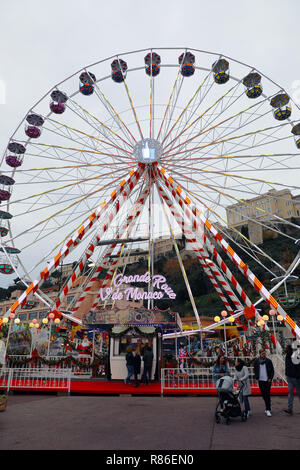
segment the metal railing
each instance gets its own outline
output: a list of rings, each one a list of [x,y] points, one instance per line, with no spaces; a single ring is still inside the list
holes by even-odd
[[[20,368],[0,368],[0,388],[8,391],[17,389],[28,390],[43,390],[66,391],[70,394],[71,380],[72,372],[70,368],[63,368],[35,367],[27,368],[24,367]]]
[[[207,391],[215,390],[215,385],[213,379],[212,367],[199,367],[189,368],[181,367],[179,368],[169,368],[161,369],[161,391],[162,395],[166,390],[178,390],[183,389]],[[252,389],[258,388],[258,383],[255,378],[254,373],[254,367],[248,367],[251,390]],[[286,387],[286,383],[282,376],[276,372],[272,383],[277,387]],[[234,377],[235,368],[231,367],[229,368],[231,377]]]
[[[91,368],[91,357],[88,355],[81,355],[76,359],[80,362],[80,366],[72,362],[71,367],[68,363],[62,362],[54,366],[55,365],[49,365],[42,360],[45,359],[49,362],[53,361],[54,363],[63,359],[67,359],[67,356],[50,356],[42,357],[36,361],[32,362],[25,362],[21,365],[17,367],[18,369],[29,370],[38,368],[45,369],[51,369],[55,368],[60,370],[71,369],[71,374],[72,378],[91,378],[92,373]],[[14,368],[13,363],[14,361],[23,360],[27,360],[31,359],[31,356],[22,356],[10,355],[6,362],[6,368]]]

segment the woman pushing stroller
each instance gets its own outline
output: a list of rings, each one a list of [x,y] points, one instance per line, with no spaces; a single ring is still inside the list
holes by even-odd
[[[245,413],[247,414],[247,418],[250,416],[251,412],[249,401],[248,397],[251,395],[251,389],[249,375],[249,371],[243,360],[237,356],[235,363],[235,367],[234,380],[238,382],[238,387],[242,388],[240,396],[240,400],[244,405]]]

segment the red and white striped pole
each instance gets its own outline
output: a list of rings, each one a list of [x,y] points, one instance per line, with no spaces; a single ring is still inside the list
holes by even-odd
[[[300,337],[300,329],[296,323],[291,319],[270,293],[229,245],[212,225],[196,207],[191,205],[191,201],[187,194],[182,189],[166,171],[163,167],[157,167],[164,180],[169,183],[172,189],[172,194],[182,208],[190,207],[192,213],[194,217],[193,220],[195,228],[199,228],[199,220],[203,223],[212,234],[219,245],[232,260],[247,279],[256,290],[264,299],[264,300],[283,316],[286,323],[294,336]]]
[[[39,278],[31,283],[5,314],[4,316],[7,317],[17,309],[27,298],[30,293],[35,293],[40,284],[47,279],[52,271],[59,265],[60,261],[66,257],[81,241],[83,237],[100,217],[107,208],[110,203],[114,202],[119,195],[129,188],[131,191],[144,171],[145,165],[139,162],[138,167],[130,172],[126,179],[124,179],[119,183],[119,187],[111,193],[107,201],[105,201],[90,215],[88,221],[77,230],[75,235],[67,242],[59,253],[51,260],[49,264],[40,274]]]
[[[132,214],[126,218],[126,221],[117,232],[116,239],[122,238],[123,235],[126,229],[128,229],[127,234],[127,238],[132,230],[142,210],[145,201],[148,195],[148,187],[139,196],[139,197],[135,205],[135,209]],[[77,302],[72,310],[75,312],[79,309],[81,304],[85,298],[87,294],[91,289],[96,279],[98,274],[104,269],[105,269],[109,258],[113,252],[117,244],[118,243],[113,243],[105,250],[102,256],[102,260],[97,267],[93,276],[90,280]],[[122,248],[124,244],[122,244],[120,249],[117,254],[118,257],[121,254]],[[114,266],[117,262],[116,260],[112,265]],[[97,299],[99,299],[100,295],[101,294],[97,295]]]

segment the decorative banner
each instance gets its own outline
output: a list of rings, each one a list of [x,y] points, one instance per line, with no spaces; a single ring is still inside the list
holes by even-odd
[[[128,307],[124,309],[119,309],[115,307],[111,309],[103,309],[97,312],[91,312],[84,317],[83,318],[83,324],[98,324],[131,325],[150,325],[169,324],[175,326],[176,324],[176,314],[169,309],[165,310],[160,310],[156,307],[152,310],[143,307],[139,308],[132,308]]]
[[[157,274],[150,276],[149,272],[144,273],[146,274],[138,275],[139,274],[126,276],[122,274],[116,275],[113,281],[112,286],[100,289],[100,297],[102,301],[106,301],[110,299],[115,300],[130,300],[137,301],[135,300],[161,299],[166,296],[171,299],[175,299],[176,295],[172,288],[167,284],[166,279],[163,275]],[[151,284],[151,291],[142,291],[137,287],[131,287],[136,283],[140,283]],[[126,287],[126,283],[130,285],[129,287]]]

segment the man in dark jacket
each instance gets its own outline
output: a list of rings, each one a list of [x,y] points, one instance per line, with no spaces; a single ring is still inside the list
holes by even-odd
[[[143,381],[148,385],[151,380],[152,373],[153,353],[151,347],[146,345],[144,351],[144,353],[143,358],[144,362]]]
[[[285,372],[288,385],[288,408],[284,410],[287,414],[293,415],[294,388],[295,388],[300,401],[300,364],[294,363],[292,355],[293,355],[293,349],[291,345],[287,346],[285,361]]]
[[[266,357],[266,352],[263,348],[259,352],[259,357],[255,360],[254,365],[254,371],[255,377],[258,382],[262,397],[263,397],[266,407],[265,413],[269,418],[271,415],[271,396],[270,392],[271,388],[272,380],[274,376],[274,369],[272,361]]]
[[[129,346],[127,350],[126,357],[126,365],[128,373],[128,374],[125,380],[124,381],[126,385],[128,381],[129,385],[131,383],[130,381],[131,377],[134,373],[134,366],[133,361],[134,363],[134,358],[132,352],[132,347]]]
[[[140,375],[141,367],[141,357],[137,351],[135,349],[133,352],[133,363],[135,382],[135,387],[138,387],[139,383],[138,378],[139,373]]]

